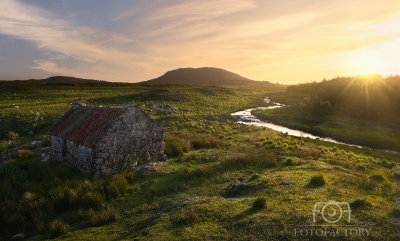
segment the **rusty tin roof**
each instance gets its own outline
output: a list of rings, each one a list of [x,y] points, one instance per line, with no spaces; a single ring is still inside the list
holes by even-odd
[[[86,106],[82,106],[75,109],[73,107],[59,119],[49,130],[49,134],[67,140],[89,147],[93,141],[114,117],[115,118],[122,109],[120,108],[92,107]]]

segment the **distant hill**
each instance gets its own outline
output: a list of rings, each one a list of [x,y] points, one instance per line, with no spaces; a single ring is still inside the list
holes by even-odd
[[[140,83],[151,84],[169,84],[192,85],[212,85],[230,87],[253,87],[271,85],[271,83],[267,81],[254,81],[231,72],[223,69],[210,67],[204,67],[202,68],[181,68],[174,70],[168,71],[163,75],[157,78],[142,82]]]
[[[107,82],[105,81],[96,80],[88,79],[84,79],[72,77],[60,76],[55,76],[44,79],[30,79],[26,81],[30,81],[44,83],[92,83],[103,82]]]

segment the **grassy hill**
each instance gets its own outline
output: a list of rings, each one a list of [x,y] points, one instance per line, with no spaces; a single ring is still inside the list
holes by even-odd
[[[338,202],[349,202],[351,209],[351,224],[357,229],[368,229],[368,237],[355,235],[350,240],[397,240],[396,227],[392,219],[400,216],[396,206],[396,192],[398,176],[396,169],[400,154],[371,149],[363,149],[303,138],[295,138],[266,128],[245,126],[237,123],[231,113],[241,109],[266,105],[263,98],[274,93],[282,94],[285,89],[278,85],[262,88],[226,88],[215,86],[142,85],[105,83],[93,87],[85,84],[55,88],[45,85],[22,82],[0,82],[1,99],[0,106],[0,149],[7,150],[23,145],[24,151],[18,152],[11,159],[0,165],[0,240],[9,240],[18,233],[25,233],[27,240],[48,240],[57,239],[64,235],[62,240],[302,240],[343,240],[343,236],[338,238],[330,236],[312,237],[299,236],[299,230],[304,224],[308,227],[327,224],[319,214],[314,224],[312,210],[316,202],[334,200]],[[139,175],[126,168],[122,173],[103,180],[92,180],[80,174],[76,169],[53,160],[45,160],[34,152],[34,147],[27,141],[42,140],[48,145],[47,128],[70,108],[72,99],[85,98],[88,105],[122,107],[133,100],[137,104],[168,132],[165,138],[168,160],[155,172],[148,175]],[[163,110],[153,104],[174,105],[179,110]],[[345,229],[334,224],[327,225],[330,232]],[[339,225],[348,225],[346,214]]]
[[[74,77],[60,76],[54,76],[44,79],[31,79],[27,81],[30,81],[42,83],[72,83],[70,84],[79,83],[90,83],[107,82],[105,81],[96,80],[90,79],[83,79]]]
[[[231,72],[222,69],[209,67],[205,67],[203,68],[182,68],[166,72],[165,74],[157,78],[143,82],[141,83],[152,84],[169,84],[192,85],[210,85],[214,86],[235,87],[248,87],[267,86],[272,84],[267,81],[254,81]]]

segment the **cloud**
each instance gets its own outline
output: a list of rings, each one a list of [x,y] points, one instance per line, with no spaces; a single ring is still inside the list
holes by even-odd
[[[42,70],[46,72],[59,74],[69,76],[77,76],[80,74],[76,72],[69,69],[65,67],[61,67],[59,66],[55,63],[44,60],[34,60],[34,63],[38,65],[34,67],[31,68],[33,69],[37,69]]]
[[[182,1],[181,3],[156,9],[151,13],[144,19],[145,21],[164,20],[166,19],[187,17],[191,20],[204,19],[208,19],[237,12],[248,10],[256,7],[252,1],[246,0],[221,0],[217,1],[213,0],[193,1]]]
[[[373,47],[398,36],[398,1],[383,0],[379,3],[371,0],[340,0],[336,1],[296,0],[287,1],[275,0],[264,1],[258,0],[206,0],[202,1],[186,0],[175,0],[136,3],[110,18],[107,26],[92,26],[86,22],[67,21],[49,11],[16,0],[2,0],[0,4],[0,33],[33,42],[44,55],[36,57],[31,68],[62,75],[77,75],[75,77],[103,79],[113,81],[142,81],[156,77],[169,70],[181,67],[199,67],[210,66],[223,68],[253,79],[281,78],[272,82],[286,81],[299,82],[298,78],[309,80],[318,76],[340,75],[342,71],[333,64],[348,57],[350,52]],[[89,16],[94,19],[103,18],[104,12]],[[382,47],[368,52],[389,51]],[[354,11],[354,6],[360,6],[359,11]],[[117,4],[105,2],[100,4]]]

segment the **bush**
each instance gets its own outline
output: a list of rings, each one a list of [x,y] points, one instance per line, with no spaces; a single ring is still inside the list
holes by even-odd
[[[186,130],[181,131],[168,132],[164,139],[165,143],[165,154],[169,156],[177,156],[189,151],[192,148],[198,149],[201,148],[215,148],[221,146],[221,142],[222,141],[210,134],[191,134]]]
[[[184,152],[188,152],[190,149],[190,142],[188,139],[184,139],[176,135],[170,134],[172,133],[167,133],[165,137],[164,136],[165,146],[165,154],[168,156],[177,156],[184,153]]]
[[[21,149],[17,151],[17,157],[21,160],[26,160],[32,157],[32,154],[30,150],[25,149]]]
[[[8,146],[8,142],[5,140],[1,140],[0,143],[0,151],[4,151],[7,150]]]
[[[381,173],[374,173],[374,174],[370,176],[370,179],[377,182],[382,182],[388,179],[386,178],[385,174]]]
[[[368,206],[369,204],[370,206],[369,202],[362,198],[356,198],[354,199],[349,201],[349,204],[352,209],[355,209]]]
[[[315,187],[321,187],[326,185],[327,183],[327,181],[325,175],[323,173],[320,173],[313,175],[311,178],[309,185]]]
[[[116,197],[125,192],[126,189],[128,185],[128,183],[126,179],[123,174],[115,174],[109,178],[105,185],[105,189],[107,190],[107,194],[112,197]]]
[[[190,170],[186,167],[184,166],[181,171],[181,175],[185,178],[189,180],[199,179],[203,179],[213,175],[218,170],[208,165],[204,165],[206,166],[201,166],[197,167],[192,170]]]
[[[181,211],[176,213],[172,218],[172,220],[176,227],[177,226],[184,225],[188,225],[201,221],[201,216],[200,216],[198,211],[193,208],[185,208],[187,209],[182,209]]]
[[[38,138],[42,141],[43,141],[42,146],[43,147],[49,147],[50,145],[50,139],[49,135],[42,135]]]
[[[92,224],[96,226],[111,222],[116,221],[119,217],[119,213],[117,209],[111,206],[107,205],[107,208],[99,213],[93,217],[92,222]]]
[[[308,155],[313,157],[315,161],[316,160],[319,158],[320,158],[321,154],[321,152],[319,150],[315,149],[314,149],[310,151]]]
[[[19,134],[12,131],[11,130],[8,134],[8,136],[9,140],[14,141],[18,139],[19,138]]]
[[[57,236],[66,233],[68,229],[68,225],[67,225],[62,221],[58,219],[54,219],[50,225],[50,229],[53,234],[53,235]]]
[[[266,206],[266,198],[264,197],[258,197],[253,203],[252,208],[253,210],[257,210],[264,209]]]

